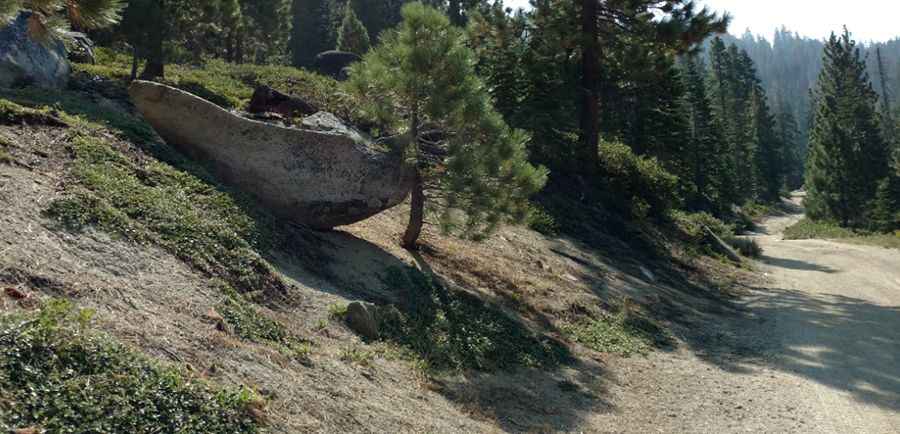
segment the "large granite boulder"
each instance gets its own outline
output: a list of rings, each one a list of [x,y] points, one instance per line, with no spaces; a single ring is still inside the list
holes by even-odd
[[[67,57],[65,45],[60,39],[53,38],[42,43],[35,40],[30,36],[28,30],[29,22],[33,14],[29,11],[22,11],[16,19],[4,27],[0,28],[0,86],[5,87],[17,85],[33,85],[46,88],[61,89],[66,87],[71,70]]]
[[[319,113],[304,122],[304,128],[287,128],[240,117],[192,94],[154,82],[134,81],[129,90],[136,108],[167,142],[191,156],[210,164],[220,180],[250,194],[277,215],[288,220],[317,229],[327,229],[360,221],[402,202],[410,191],[413,175],[411,168],[404,163],[401,154],[378,150],[365,135],[343,124],[334,115]]]

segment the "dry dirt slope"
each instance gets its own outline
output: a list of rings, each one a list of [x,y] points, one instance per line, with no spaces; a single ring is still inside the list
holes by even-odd
[[[269,252],[274,266],[291,287],[285,298],[261,305],[260,310],[312,344],[308,361],[297,360],[267,345],[249,342],[217,328],[208,313],[222,304],[223,295],[211,280],[160,248],[136,244],[91,228],[78,233],[62,230],[41,214],[68,183],[70,156],[65,129],[59,127],[7,125],[0,128],[13,160],[0,164],[0,272],[5,284],[43,296],[65,297],[97,310],[100,327],[133,347],[219,384],[251,386],[267,399],[268,430],[278,432],[818,432],[829,429],[823,410],[807,394],[811,387],[836,388],[822,377],[797,375],[781,356],[787,347],[769,335],[778,328],[777,309],[766,308],[766,285],[758,285],[738,304],[704,282],[692,282],[668,264],[639,257],[612,237],[595,250],[571,240],[548,238],[526,229],[510,228],[483,244],[442,237],[429,229],[422,254],[413,256],[394,244],[402,228],[402,208],[339,231],[315,236],[323,260],[314,271],[291,250]],[[646,356],[621,357],[596,353],[571,342],[565,343],[574,358],[557,366],[493,372],[471,370],[428,378],[389,343],[364,343],[339,323],[329,319],[331,306],[360,298],[385,303],[402,301],[403,291],[384,283],[385,271],[409,265],[424,269],[516,317],[528,328],[565,342],[564,325],[569,318],[599,312],[625,298],[634,301],[635,309],[671,328],[672,339]],[[698,257],[687,265],[737,274]],[[896,414],[896,405],[881,391],[883,415]],[[880,432],[881,421],[868,425],[843,425],[861,432]],[[879,390],[874,380],[897,377],[885,368],[866,388]],[[896,345],[896,335],[879,334],[882,344]],[[9,312],[20,307],[4,297],[0,308]]]
[[[329,320],[331,306],[362,298],[382,303],[403,301],[402,289],[384,284],[385,271],[411,265],[441,276],[449,283],[521,319],[522,326],[558,341],[567,341],[561,330],[567,318],[601,311],[627,297],[661,318],[674,311],[689,314],[703,322],[703,308],[728,309],[712,291],[697,287],[695,296],[684,292],[690,283],[665,268],[631,259],[626,245],[610,237],[604,250],[596,251],[565,239],[551,239],[524,229],[509,229],[484,244],[446,238],[428,231],[422,255],[413,256],[395,246],[402,225],[402,208],[341,231],[314,236],[323,260],[314,271],[291,250],[268,252],[277,271],[291,288],[284,298],[258,306],[261,311],[312,344],[308,361],[300,361],[266,345],[249,342],[217,328],[210,312],[222,305],[224,296],[215,282],[157,246],[131,242],[96,229],[69,232],[42,213],[72,184],[73,148],[69,127],[16,123],[0,127],[7,159],[0,167],[0,274],[3,284],[41,297],[69,297],[81,306],[96,309],[99,326],[118,339],[157,358],[174,363],[216,383],[251,386],[267,399],[269,429],[276,432],[443,432],[622,430],[628,425],[592,425],[595,415],[617,414],[614,390],[631,387],[619,384],[614,370],[618,358],[594,353],[569,342],[566,351],[575,356],[558,366],[495,372],[470,370],[428,378],[390,343],[365,344],[338,322]],[[139,149],[120,143],[125,154],[143,166],[157,164]],[[91,133],[101,139],[115,141],[114,132],[101,130]],[[2,298],[2,309],[10,311],[20,308],[12,299]],[[673,324],[676,336],[682,334],[688,321]]]

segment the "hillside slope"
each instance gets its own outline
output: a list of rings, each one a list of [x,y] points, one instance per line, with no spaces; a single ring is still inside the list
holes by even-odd
[[[681,398],[680,383],[707,366],[722,365],[715,354],[742,346],[737,336],[748,320],[724,289],[745,272],[684,250],[687,246],[660,233],[643,234],[638,227],[620,239],[597,228],[589,246],[576,239],[549,237],[524,228],[507,228],[483,243],[446,237],[429,225],[420,254],[407,252],[396,245],[404,220],[404,206],[334,232],[316,233],[283,225],[236,193],[220,185],[201,166],[182,157],[160,141],[132,111],[119,87],[96,83],[55,96],[28,89],[0,94],[0,144],[4,157],[0,163],[0,285],[28,298],[5,296],[0,307],[6,314],[39,309],[36,300],[65,299],[96,312],[92,325],[103,335],[213,388],[250,390],[255,397],[243,407],[254,425],[273,432],[354,432],[633,431],[654,427]],[[354,299],[395,307],[383,324],[381,340],[366,342],[343,325],[344,306]],[[633,240],[658,236],[665,254],[634,247]],[[21,411],[13,399],[5,411]],[[644,402],[648,393],[656,394],[648,408]]]

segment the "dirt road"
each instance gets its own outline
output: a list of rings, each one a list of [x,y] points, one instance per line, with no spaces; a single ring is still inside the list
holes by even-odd
[[[900,251],[820,240],[784,241],[781,232],[803,216],[796,197],[794,214],[768,219],[755,237],[765,250],[762,264],[755,266],[762,278],[741,301],[737,310],[696,324],[701,339],[688,339],[685,345],[671,352],[660,352],[611,369],[609,413],[589,416],[590,432],[729,433],[842,433],[900,434]]]
[[[804,384],[796,397],[813,407],[817,432],[900,433],[900,251],[820,240],[782,241],[782,231],[802,216],[794,215],[769,219],[762,227],[762,234],[757,237],[765,252],[764,266],[773,287],[763,289],[750,307],[774,313],[773,337],[780,340],[775,366],[802,379]],[[799,196],[793,202],[799,207]]]

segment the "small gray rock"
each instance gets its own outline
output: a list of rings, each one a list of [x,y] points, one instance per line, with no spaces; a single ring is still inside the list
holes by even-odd
[[[368,339],[378,339],[379,335],[377,316],[377,306],[370,303],[358,302],[353,302],[348,305],[345,320],[349,328],[358,334]]]
[[[14,21],[4,26],[0,23],[0,87],[7,87],[15,85],[34,85],[40,87],[55,89],[64,89],[67,85],[71,70],[67,57],[65,45],[61,40],[54,38],[44,43],[37,42],[28,33],[28,23],[33,14],[29,11],[22,11]]]

